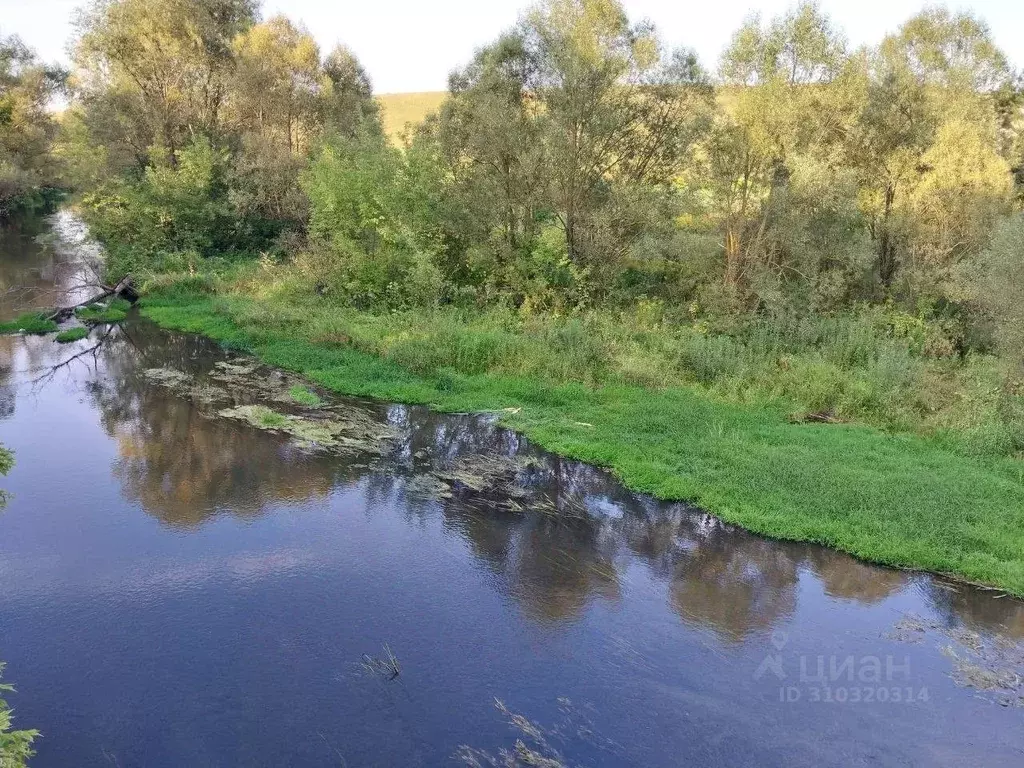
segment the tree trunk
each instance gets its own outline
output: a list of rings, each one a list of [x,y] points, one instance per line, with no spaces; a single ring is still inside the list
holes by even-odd
[[[738,285],[742,274],[742,254],[740,236],[735,230],[732,225],[728,225],[725,235],[725,255],[726,259],[725,280],[726,286],[733,288]]]
[[[885,293],[890,290],[896,271],[896,245],[891,230],[891,217],[896,191],[894,186],[891,182],[886,186],[882,219],[879,233],[878,254],[878,270],[880,283]]]

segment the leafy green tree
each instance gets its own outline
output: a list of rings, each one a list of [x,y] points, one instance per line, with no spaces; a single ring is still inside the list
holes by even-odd
[[[148,166],[151,146],[162,148],[172,166],[177,163],[178,152],[198,134],[216,139],[222,126],[227,92],[235,65],[231,45],[233,38],[255,22],[255,6],[253,0],[97,0],[77,18],[77,37],[74,47],[74,92],[97,139],[114,150],[110,159],[120,167],[132,161],[140,170]]]
[[[533,66],[526,69],[525,91],[538,100],[536,114],[547,154],[550,203],[565,235],[567,257],[579,266],[602,269],[602,260],[613,260],[619,244],[600,242],[594,237],[594,214],[607,202],[609,189],[615,186],[666,185],[673,181],[692,142],[701,129],[711,91],[694,55],[686,51],[666,52],[650,23],[631,24],[617,0],[550,0],[534,8],[517,30]]]
[[[351,53],[340,46],[324,59],[310,34],[281,15],[259,23],[255,3],[247,0],[98,0],[79,17],[71,107],[63,118],[58,152],[69,178],[90,193],[84,199],[95,232],[117,255],[109,262],[110,269],[178,264],[225,251],[254,253],[294,246],[302,238],[308,217],[308,201],[298,182],[311,154],[329,133],[351,136],[365,128],[380,131],[367,77]]]
[[[236,64],[230,104],[233,119],[240,126],[248,126],[262,138],[286,148],[290,153],[299,154],[307,150],[320,129],[318,122],[320,112],[317,108],[318,94],[330,83],[321,65],[319,48],[309,32],[282,16],[276,16],[241,33],[232,42]]]
[[[310,154],[327,134],[349,137],[366,128],[372,131],[378,123],[369,80],[352,53],[339,46],[323,61],[318,47],[309,32],[280,15],[240,33],[232,43],[236,64],[227,107],[233,129],[238,137],[229,185],[231,201],[242,220],[254,228],[263,222],[263,236],[271,236],[283,229],[302,230],[309,207],[297,181],[308,162]]]
[[[172,164],[168,153],[155,149],[150,164],[139,181],[116,180],[83,198],[86,219],[95,235],[108,245],[107,271],[118,278],[128,272],[145,272],[153,269],[192,266],[198,258],[230,250],[237,243],[232,236],[234,221],[222,188],[226,153],[216,149],[206,140],[200,139],[179,150],[176,163]]]
[[[0,37],[0,220],[18,207],[31,204],[41,188],[57,183],[57,169],[50,153],[56,126],[47,109],[48,102],[63,87],[63,73],[56,69],[42,65],[33,52],[16,37]]]
[[[522,296],[523,281],[533,284],[544,274],[567,276],[593,298],[607,291],[647,230],[649,190],[671,191],[695,138],[711,120],[712,89],[691,52],[665,50],[650,24],[631,24],[616,0],[553,0],[534,7],[518,25],[482,51],[450,80],[450,97],[439,114],[417,138],[419,143],[433,141],[446,168],[449,191],[460,203],[461,221],[469,224],[455,250],[465,254],[465,274],[486,271],[499,284]],[[551,227],[561,233],[563,248],[552,250]]]
[[[719,72],[724,86],[722,115],[698,154],[693,180],[704,188],[704,213],[722,231],[725,253],[724,284],[728,293],[742,305],[748,293],[762,300],[772,296],[778,301],[783,284],[796,282],[805,288],[823,281],[824,270],[834,279],[833,258],[817,249],[840,232],[857,245],[859,224],[846,213],[854,195],[838,149],[855,118],[859,81],[844,39],[815,3],[804,3],[765,25],[754,15],[738,31],[723,56]],[[821,184],[830,174],[838,184]]]
[[[405,171],[402,155],[379,131],[369,130],[356,137],[332,142],[322,149],[302,178],[302,186],[310,200],[310,232],[313,250],[300,261],[300,268],[314,280],[322,292],[330,291],[359,306],[399,307],[437,303],[441,289],[441,280],[429,241],[409,225],[410,202],[406,194]]]
[[[942,202],[928,198],[929,189],[937,192],[936,174],[943,174],[946,200],[952,194],[968,198],[971,184],[977,189],[977,173],[961,188],[955,175],[935,170],[933,161],[955,159],[949,154],[950,143],[962,139],[989,179],[983,191],[986,206],[1001,185],[997,166],[995,94],[1009,82],[1010,72],[1005,58],[992,41],[989,29],[971,14],[953,14],[943,9],[929,9],[909,20],[895,35],[887,36],[869,62],[869,85],[864,107],[850,145],[851,164],[860,171],[863,183],[862,207],[869,218],[877,252],[877,276],[883,292],[889,293],[901,266],[909,265],[911,253],[932,252],[928,259],[935,262],[935,251],[949,250],[950,239],[934,215],[932,228],[913,218],[922,213],[942,211]],[[974,237],[955,249],[976,251],[985,244]],[[945,146],[932,147],[941,135]],[[946,122],[954,122],[960,127],[942,128]]]

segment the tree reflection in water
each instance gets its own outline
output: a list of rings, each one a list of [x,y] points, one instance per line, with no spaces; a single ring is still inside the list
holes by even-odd
[[[800,574],[814,574],[826,596],[876,604],[920,577],[859,562],[848,556],[815,546],[764,540],[682,504],[664,503],[630,492],[602,470],[540,452],[526,440],[484,416],[440,415],[418,407],[380,406],[351,401],[351,408],[364,408],[395,428],[399,437],[384,455],[324,455],[300,450],[279,436],[258,431],[215,416],[215,408],[192,402],[151,384],[141,372],[157,365],[195,372],[207,370],[225,354],[203,338],[164,333],[145,323],[132,323],[111,336],[100,352],[102,374],[90,378],[89,389],[101,412],[104,428],[117,442],[119,456],[112,469],[126,496],[164,523],[179,528],[196,528],[218,513],[252,519],[276,504],[327,498],[336,487],[358,483],[372,509],[384,504],[409,516],[441,515],[444,528],[465,540],[530,618],[541,623],[569,622],[580,617],[593,600],[618,601],[622,596],[621,574],[630,563],[640,561],[666,585],[666,601],[686,624],[710,629],[727,642],[738,642],[782,624],[795,612]],[[487,495],[424,499],[412,481],[469,454],[531,457],[530,469],[521,476],[524,492],[520,512]],[[971,589],[945,590],[932,586],[929,593],[941,612],[1018,637],[1024,636],[1024,609],[1017,600],[1000,601]]]

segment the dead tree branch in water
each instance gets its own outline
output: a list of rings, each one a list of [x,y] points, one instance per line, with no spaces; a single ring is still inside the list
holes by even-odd
[[[59,308],[47,318],[58,323],[69,319],[76,309],[94,304],[112,296],[125,299],[132,304],[138,301],[139,295],[132,282],[131,275],[125,275],[115,286],[99,285],[104,290],[99,294],[87,300],[69,307]]]
[[[97,363],[96,354],[100,348],[104,345],[114,329],[114,326],[107,326],[103,333],[94,345],[73,355],[59,363],[48,367],[47,371],[29,382],[34,391],[38,386],[50,383],[60,370],[68,367],[73,363],[88,355],[92,354],[94,365]]]

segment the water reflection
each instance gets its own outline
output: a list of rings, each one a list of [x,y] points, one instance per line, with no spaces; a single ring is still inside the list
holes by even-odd
[[[446,532],[462,538],[529,618],[543,625],[577,621],[594,600],[616,604],[623,596],[622,575],[631,563],[640,563],[666,587],[666,602],[686,625],[710,629],[725,642],[738,643],[790,620],[796,609],[800,573],[813,573],[825,595],[867,605],[879,603],[921,577],[869,565],[824,548],[761,539],[682,504],[667,504],[630,492],[605,472],[539,451],[523,438],[482,416],[439,415],[424,408],[376,405],[339,399],[336,406],[360,410],[393,428],[397,437],[381,454],[359,453],[341,456],[303,451],[283,438],[216,416],[217,405],[190,400],[155,385],[142,374],[147,368],[169,367],[201,375],[227,355],[203,338],[165,333],[145,322],[132,322],[100,339],[97,335],[67,349],[48,343],[19,341],[19,354],[4,355],[38,381],[54,369],[85,378],[87,391],[118,451],[111,470],[125,497],[168,526],[189,531],[222,513],[249,520],[278,504],[328,498],[339,487],[359,487],[370,506],[389,505],[411,515],[440,515]],[[494,493],[424,497],[416,481],[467,456],[501,456],[529,460],[520,474],[522,493],[511,503]],[[1024,604],[1010,599],[1000,601],[968,588],[945,589],[925,578],[928,597],[940,614],[1013,637],[1024,637]],[[14,389],[0,385],[0,419],[14,411]],[[92,350],[78,367],[61,365],[84,350]],[[15,340],[0,338],[6,351]],[[231,395],[245,401],[246,392]]]
[[[96,293],[95,285],[98,281],[96,271],[100,252],[98,246],[88,239],[86,225],[69,211],[63,210],[49,216],[27,217],[5,223],[0,232],[0,320],[9,319],[34,308],[73,304]]]

